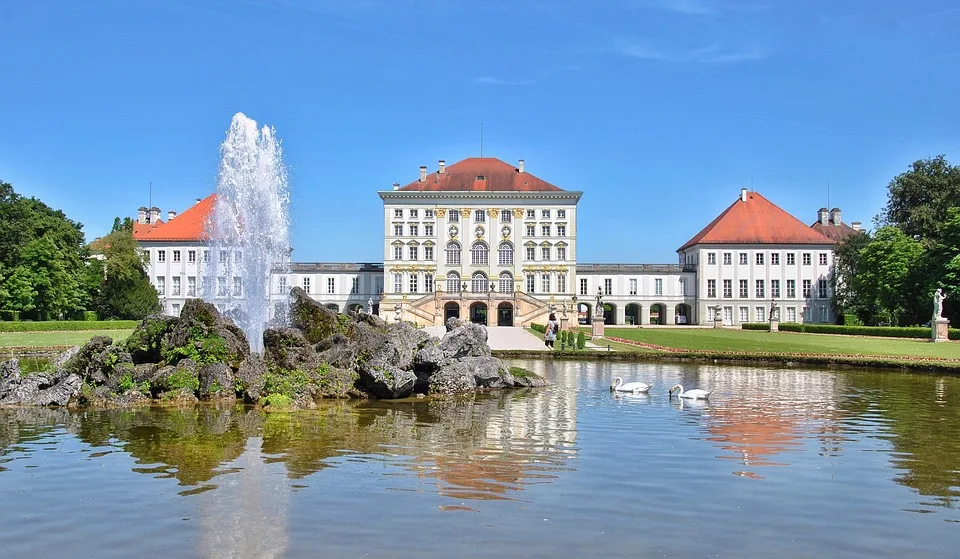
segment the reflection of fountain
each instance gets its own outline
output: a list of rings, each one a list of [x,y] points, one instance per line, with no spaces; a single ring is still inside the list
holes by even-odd
[[[211,250],[208,270],[210,288],[203,294],[207,300],[229,310],[234,319],[246,334],[252,350],[263,351],[262,334],[270,312],[269,281],[272,271],[285,272],[289,266],[289,195],[285,168],[282,163],[280,143],[275,137],[273,129],[265,126],[258,131],[257,123],[238,112],[233,118],[226,139],[222,145],[216,201],[208,228]],[[287,309],[286,301],[279,300],[276,308]],[[273,317],[281,322],[285,317]]]

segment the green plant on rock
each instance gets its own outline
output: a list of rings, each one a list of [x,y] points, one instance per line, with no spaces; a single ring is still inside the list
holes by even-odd
[[[293,398],[304,391],[305,387],[313,381],[307,372],[300,370],[289,370],[274,366],[270,366],[264,376],[264,386],[263,391],[268,394],[281,394]]]
[[[118,380],[118,388],[120,391],[120,393],[124,393],[135,388],[137,386],[130,374],[125,374]]]
[[[199,379],[197,373],[187,368],[178,368],[171,374],[167,380],[167,384],[170,390],[176,390],[185,389],[194,392],[199,391]]]
[[[516,378],[527,378],[536,377],[537,375],[531,371],[521,367],[510,367],[509,370],[512,376]]]
[[[226,340],[220,336],[212,333],[207,334],[202,327],[195,326],[191,328],[188,343],[181,346],[166,349],[161,356],[167,364],[173,365],[184,359],[190,359],[201,365],[227,361],[229,357],[229,351],[226,344]]]
[[[273,393],[261,398],[259,402],[262,407],[267,407],[276,409],[281,408],[285,409],[293,406],[293,399],[289,396],[285,394]]]

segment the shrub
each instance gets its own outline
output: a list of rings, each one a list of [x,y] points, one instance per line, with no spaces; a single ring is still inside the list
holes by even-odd
[[[584,332],[580,331],[577,335],[576,346],[577,344],[577,349],[581,350],[585,348],[586,337]]]
[[[530,329],[540,333],[543,334],[545,333],[545,325],[543,325],[535,323],[531,323],[530,325]]]
[[[138,321],[128,320],[113,320],[109,321],[49,321],[27,322],[0,322],[0,332],[32,332],[55,331],[80,331],[103,330],[115,330],[132,329],[137,326]]]
[[[0,310],[0,321],[19,321],[20,317],[20,312],[13,310]]]
[[[88,322],[98,321],[98,314],[94,311],[83,311],[83,321]]]
[[[741,326],[743,330],[769,331],[770,327],[769,323],[743,323]],[[781,329],[785,329],[784,328],[781,324]]]

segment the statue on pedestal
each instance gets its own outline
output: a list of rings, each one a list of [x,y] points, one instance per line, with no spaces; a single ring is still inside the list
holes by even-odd
[[[771,299],[771,302],[769,314],[769,320],[779,320],[779,310],[774,299]]]
[[[596,306],[594,312],[595,316],[603,316],[603,307],[602,298],[603,294],[602,292],[602,288],[598,287],[598,290],[596,298]]]
[[[372,298],[368,298],[367,305],[367,314],[372,315],[373,313],[373,302]]]
[[[938,288],[934,295],[934,303],[933,320],[944,319],[942,315],[943,311],[943,301],[947,298],[943,293],[942,288]]]

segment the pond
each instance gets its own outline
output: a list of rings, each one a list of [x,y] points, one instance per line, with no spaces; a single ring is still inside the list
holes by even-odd
[[[48,556],[68,550],[72,556],[337,557],[634,557],[638,556],[941,557],[953,555],[960,540],[960,378],[892,372],[866,372],[697,365],[513,361],[546,376],[554,385],[542,389],[437,400],[330,402],[311,412],[268,414],[241,406],[71,412],[51,409],[0,410],[0,501],[5,557]],[[652,384],[650,397],[613,396],[607,388],[615,375]],[[667,399],[670,385],[713,388],[710,403],[690,404]]]

